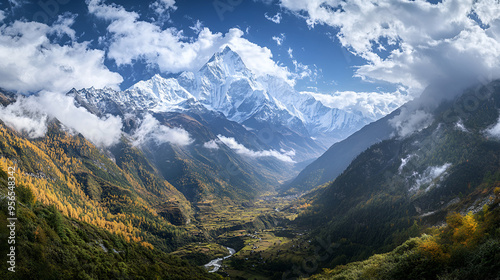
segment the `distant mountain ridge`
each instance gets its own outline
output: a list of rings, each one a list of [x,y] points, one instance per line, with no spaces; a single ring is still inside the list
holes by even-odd
[[[319,140],[327,146],[350,135],[367,123],[373,120],[363,116],[360,112],[349,112],[339,109],[327,107],[310,95],[297,92],[284,80],[275,76],[255,77],[245,65],[241,58],[237,53],[227,47],[215,54],[198,72],[184,72],[173,78],[164,78],[159,75],[155,75],[149,80],[139,82],[123,92],[106,89],[101,90],[90,88],[78,91],[79,98],[102,112],[117,113],[117,106],[127,111],[139,111],[148,110],[156,112],[171,111],[183,112],[189,109],[193,102],[203,105],[207,109],[223,113],[230,120],[240,123],[251,129],[260,129],[263,122],[276,126],[284,126],[305,137],[312,137]]]

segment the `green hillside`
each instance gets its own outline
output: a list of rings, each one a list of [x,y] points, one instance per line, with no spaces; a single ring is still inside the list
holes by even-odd
[[[448,216],[446,226],[429,229],[427,234],[409,240],[389,253],[374,255],[364,261],[338,266],[333,269],[325,269],[323,273],[314,276],[309,279],[353,280],[358,279],[440,279],[446,280],[475,279],[498,279],[500,275],[500,187],[496,187],[495,191],[496,199],[490,208],[485,206],[483,210],[474,215],[470,213],[465,215],[455,213]]]
[[[47,206],[37,200],[29,187],[20,184],[16,186],[17,203],[15,213],[16,220],[15,239],[15,244],[10,245],[6,242],[0,244],[1,261],[0,274],[0,279],[219,279],[219,275],[209,274],[203,269],[196,267],[174,256],[170,256],[165,253],[143,243],[126,241],[122,235],[112,234],[107,230],[73,218],[66,217],[53,205]],[[0,232],[1,240],[6,241],[10,233],[7,218],[11,216],[8,206],[8,175],[4,170],[0,170]],[[7,269],[12,266],[7,263],[10,246],[15,246],[15,273]]]

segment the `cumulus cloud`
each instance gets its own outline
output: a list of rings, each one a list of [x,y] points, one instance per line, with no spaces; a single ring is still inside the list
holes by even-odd
[[[158,14],[161,15],[166,13],[170,10],[174,11],[178,8],[175,5],[175,0],[158,0],[152,3],[148,6]]]
[[[342,45],[354,54],[363,58],[368,62],[357,68],[356,75],[364,79],[388,82],[407,86],[412,94],[416,95],[429,85],[445,80],[448,87],[444,86],[432,94],[442,96],[454,91],[460,93],[460,89],[478,81],[478,77],[494,79],[500,77],[500,2],[495,0],[461,0],[457,1],[445,0],[435,4],[424,1],[395,1],[391,0],[369,1],[348,0],[344,1],[316,0],[307,1],[293,0],[281,0],[281,6],[306,19],[310,27],[320,24],[332,26],[338,30],[337,36]],[[490,77],[491,72],[496,76]]]
[[[277,14],[271,17],[266,13],[265,14],[265,18],[268,20],[273,22],[277,24],[280,24],[282,17],[281,13],[277,13]]]
[[[49,118],[56,118],[67,127],[77,132],[81,133],[84,137],[98,146],[110,146],[118,142],[122,132],[122,122],[121,118],[113,116],[108,116],[104,118],[100,118],[92,114],[82,107],[76,107],[73,98],[59,93],[44,91],[39,94],[28,97],[19,97],[16,102],[5,107],[0,107],[0,119],[18,131],[27,133],[28,137],[43,137],[47,130],[47,122]]]
[[[277,43],[278,46],[281,46],[283,43],[285,39],[285,34],[283,33],[281,33],[280,36],[273,36],[272,39],[273,40]]]
[[[5,12],[1,10],[0,11],[0,22],[1,22],[5,19],[6,15],[5,17]]]
[[[326,94],[311,92],[302,92],[302,94],[309,94],[328,107],[341,109],[350,112],[360,112],[365,117],[376,120],[390,113],[412,98],[399,90],[395,92],[364,92],[344,91],[342,92],[338,91],[332,94]]]
[[[247,148],[243,145],[237,142],[234,138],[230,137],[226,137],[218,134],[218,137],[222,143],[223,143],[238,154],[249,157],[253,158],[268,157],[273,157],[281,161],[290,163],[294,163],[296,162],[291,158],[295,155],[295,151],[286,151],[282,150],[281,152],[274,150],[254,151]]]
[[[203,25],[201,21],[197,20],[194,25],[189,27],[192,30],[196,33],[199,34],[203,29]]]
[[[209,141],[204,143],[203,146],[205,148],[215,150],[219,149],[219,146],[217,142],[219,141],[216,140],[211,140]]]
[[[0,26],[0,87],[10,90],[24,93],[37,92],[43,90],[65,92],[73,88],[96,87],[111,87],[117,89],[123,78],[118,74],[110,71],[104,64],[104,52],[100,50],[90,49],[87,42],[79,43],[75,41],[75,32],[70,27],[74,21],[73,16],[61,16],[53,25],[49,26],[41,23],[17,21],[10,24],[4,24]],[[63,45],[53,42],[53,37],[60,38],[65,35],[71,39],[71,43]]]
[[[130,65],[135,61],[139,60],[158,67],[164,73],[177,73],[183,71],[197,71],[206,63],[215,52],[222,50],[224,46],[228,45],[239,54],[247,67],[258,76],[270,74],[281,77],[293,84],[292,74],[286,68],[275,63],[272,59],[272,53],[269,48],[259,46],[243,38],[244,32],[237,28],[232,28],[226,33],[213,33],[207,28],[202,28],[196,37],[192,38],[185,37],[183,32],[173,27],[163,29],[151,22],[139,20],[139,14],[125,10],[121,5],[107,5],[98,0],[90,0],[88,4],[89,12],[99,18],[109,22],[107,29],[110,42],[107,57],[115,61],[117,65]]]
[[[173,128],[168,127],[160,124],[158,120],[154,118],[151,114],[146,114],[143,119],[140,125],[134,132],[132,135],[134,145],[138,146],[143,144],[149,140],[154,140],[157,144],[168,143],[175,145],[183,146],[191,144],[193,141],[190,136],[188,132],[182,128],[177,127]]]

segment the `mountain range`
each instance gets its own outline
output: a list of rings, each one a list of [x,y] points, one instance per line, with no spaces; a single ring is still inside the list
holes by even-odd
[[[358,112],[349,112],[339,109],[327,107],[310,95],[297,92],[283,79],[271,76],[255,77],[245,65],[238,54],[227,47],[215,54],[198,72],[184,72],[166,79],[157,74],[147,81],[141,81],[124,91],[91,88],[70,91],[67,95],[75,99],[75,104],[100,117],[111,115],[119,117],[124,121],[124,130],[154,163],[165,178],[184,194],[191,201],[201,201],[214,192],[223,189],[238,187],[239,198],[250,198],[260,191],[269,190],[293,178],[302,168],[320,155],[334,141],[344,138],[372,120]],[[163,126],[170,132],[185,133],[189,139],[183,145],[170,141],[169,136],[159,136]],[[233,194],[225,193],[227,197],[234,198]]]
[[[312,152],[296,151],[297,162],[314,158],[333,143],[346,137],[374,119],[365,116],[360,112],[350,112],[340,109],[327,107],[311,95],[298,92],[284,80],[275,76],[255,77],[245,65],[238,54],[228,47],[217,53],[197,72],[184,72],[168,79],[155,74],[150,80],[139,82],[123,92],[106,89],[83,89],[72,93],[78,101],[93,113],[121,115],[133,112],[174,112],[189,113],[192,109],[203,107],[207,110],[221,113],[229,120],[241,124],[248,130],[269,134],[268,129],[285,130],[283,134],[299,137],[310,143]],[[290,141],[273,143],[274,148],[286,149]]]
[[[120,138],[107,145],[92,142],[84,131],[78,131],[65,124],[66,120],[45,116],[46,129],[42,135],[32,135],[5,117],[0,123],[0,169],[1,201],[7,200],[8,176],[5,170],[16,164],[21,227],[19,237],[24,243],[22,257],[36,264],[38,278],[47,278],[54,273],[64,273],[66,278],[135,278],[142,268],[132,262],[137,257],[150,275],[166,277],[171,271],[174,279],[193,278],[219,279],[167,253],[203,242],[219,240],[238,245],[238,250],[250,254],[251,260],[237,253],[232,256],[231,268],[244,267],[245,262],[250,262],[247,269],[275,278],[303,263],[303,259],[281,257],[289,253],[316,257],[318,248],[325,248],[325,256],[316,262],[317,267],[331,267],[365,259],[373,254],[387,252],[434,226],[441,226],[453,212],[478,216],[478,221],[495,212],[500,182],[500,81],[495,81],[457,93],[455,97],[429,106],[425,95],[406,104],[379,120],[373,121],[359,112],[350,112],[325,106],[311,95],[295,91],[285,80],[273,76],[255,77],[245,66],[239,55],[227,47],[213,56],[198,72],[184,72],[168,78],[157,75],[124,91],[90,88],[70,91],[63,96],[78,108],[101,120],[120,120]],[[0,90],[1,112],[15,114],[22,124],[41,115],[22,103],[31,98]],[[242,214],[243,224],[226,223],[223,214],[227,209],[259,212],[254,221]],[[257,230],[263,230],[273,238],[264,242],[268,251],[257,252]],[[287,202],[269,209],[278,219],[259,207],[251,208],[257,201]],[[60,255],[70,256],[65,266],[61,265]],[[7,204],[3,202],[0,214],[4,219]],[[107,267],[94,265],[103,260]],[[0,234],[7,237],[5,225]],[[498,238],[493,231],[489,237]],[[89,262],[80,267],[76,263]]]

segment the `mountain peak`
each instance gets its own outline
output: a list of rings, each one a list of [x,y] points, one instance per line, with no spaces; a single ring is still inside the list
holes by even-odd
[[[153,80],[164,80],[164,79],[160,74],[156,74],[150,79]]]
[[[234,51],[228,46],[226,45],[223,50],[218,52],[214,54],[211,58],[200,70],[200,72],[204,72],[207,70],[214,72],[209,69],[219,69],[229,75],[236,73],[243,73],[249,76],[249,71],[241,58],[239,54]]]
[[[220,52],[223,54],[229,53],[231,52],[236,53],[228,46],[230,45],[226,45],[222,51]]]

